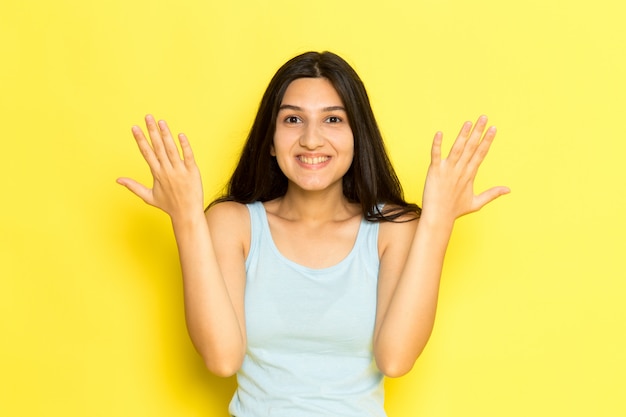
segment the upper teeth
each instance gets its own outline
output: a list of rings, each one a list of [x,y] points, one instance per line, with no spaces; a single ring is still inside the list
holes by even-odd
[[[330,158],[327,156],[310,157],[300,156],[299,159],[303,162],[307,164],[318,164],[326,161]]]

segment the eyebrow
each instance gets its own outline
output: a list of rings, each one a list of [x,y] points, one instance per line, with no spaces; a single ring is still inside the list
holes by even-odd
[[[288,110],[301,111],[305,110],[304,109],[298,106],[288,104],[284,104],[279,107],[279,111],[287,109]],[[346,112],[346,109],[342,106],[329,106],[321,109],[323,112],[334,111],[342,111]]]

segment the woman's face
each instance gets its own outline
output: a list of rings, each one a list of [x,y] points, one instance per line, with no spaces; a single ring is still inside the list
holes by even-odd
[[[276,159],[282,171],[288,179],[290,187],[295,186],[308,191],[319,191],[342,186],[342,178],[351,166],[354,154],[354,140],[343,102],[329,80],[325,78],[301,78],[291,82],[286,91],[280,106],[276,122],[276,128],[271,153]]]

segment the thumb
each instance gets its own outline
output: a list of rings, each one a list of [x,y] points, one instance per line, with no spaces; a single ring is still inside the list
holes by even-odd
[[[500,196],[510,193],[510,188],[503,186],[497,186],[499,187],[494,187],[487,190],[475,197],[475,211],[477,211]]]
[[[153,205],[152,193],[150,189],[130,178],[120,177],[115,181],[119,184],[125,187],[134,194],[143,200],[147,204]]]

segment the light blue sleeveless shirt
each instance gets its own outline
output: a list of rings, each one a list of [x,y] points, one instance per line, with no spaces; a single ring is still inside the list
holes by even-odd
[[[321,269],[308,268],[287,259],[279,252],[272,239],[265,209],[261,202],[248,205],[251,218],[251,246],[246,262],[245,316],[248,344],[243,364],[237,375],[238,387],[230,404],[229,413],[238,417],[317,417],[322,416],[345,417],[382,417],[386,415],[383,406],[383,376],[374,363],[372,342],[376,310],[377,282],[379,262],[377,245],[378,237],[378,224],[362,220],[354,246],[349,255],[336,265]]]

